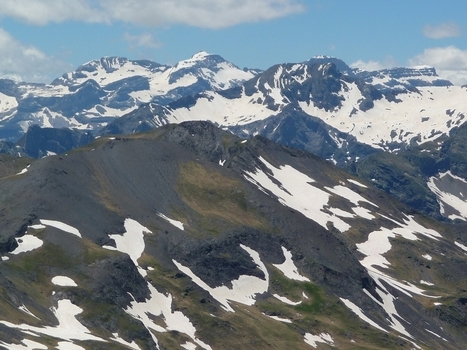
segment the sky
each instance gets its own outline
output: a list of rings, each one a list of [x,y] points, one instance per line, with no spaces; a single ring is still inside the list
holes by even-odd
[[[371,70],[394,67],[426,65],[435,67],[440,76],[460,85],[467,84],[467,0],[461,0],[252,0],[2,0],[0,8],[0,77],[30,82],[43,82],[47,83],[89,61],[106,56],[122,56],[131,59],[148,59],[163,64],[173,65],[203,50],[222,57],[240,67],[266,69],[275,64],[302,62],[316,55],[326,55],[340,58],[350,66]]]

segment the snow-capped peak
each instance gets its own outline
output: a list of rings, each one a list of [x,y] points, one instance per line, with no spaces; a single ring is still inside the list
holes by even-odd
[[[324,55],[315,55],[317,56],[313,56],[312,59],[330,59],[335,57]]]
[[[413,69],[416,70],[421,70],[430,69],[434,69],[434,67],[433,66],[425,65],[419,65],[410,67],[408,67]]]
[[[198,60],[202,60],[206,58],[208,56],[210,56],[210,54],[205,51],[201,51],[195,54],[191,57],[191,60],[195,61]]]

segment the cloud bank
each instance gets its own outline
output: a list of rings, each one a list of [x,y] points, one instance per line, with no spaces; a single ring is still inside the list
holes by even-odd
[[[0,77],[21,81],[48,82],[64,73],[71,70],[73,66],[45,54],[33,46],[24,44],[16,40],[6,31],[0,28],[0,52],[3,52],[0,56]]]
[[[406,65],[409,66],[430,66],[435,68],[438,75],[442,78],[450,80],[454,85],[463,85],[467,84],[467,50],[463,50],[451,45],[452,46],[440,47],[435,47],[426,49],[421,53],[409,59]],[[364,70],[371,71],[395,67],[397,63],[390,57],[382,61],[367,61],[359,60],[349,65],[353,68],[359,68]]]
[[[176,25],[184,25],[210,29],[217,29],[229,27],[244,23],[264,21],[275,19],[304,11],[303,0],[20,0],[2,0],[0,8],[0,18],[11,18],[32,25],[46,25],[50,23],[77,22],[110,24],[117,23],[126,23],[146,28]],[[71,71],[74,67],[42,52],[33,46],[21,43],[0,27],[0,49],[2,53],[0,60],[0,77],[26,81],[43,82],[48,82],[66,72]],[[131,50],[158,48],[162,45],[149,30],[145,33],[136,35],[125,33],[122,39],[128,43]]]
[[[145,33],[137,35],[133,35],[129,33],[125,33],[123,39],[129,43],[132,49],[144,47],[142,48],[159,48],[163,45],[160,42],[155,39],[153,35],[149,33]]]
[[[357,68],[368,71],[374,71],[393,67],[397,64],[393,57],[389,56],[382,62],[373,60],[367,61],[359,60],[350,64],[349,66],[353,68]]]
[[[179,24],[205,28],[215,29],[227,27],[247,22],[255,22],[273,19],[304,11],[304,5],[298,0],[137,0],[20,0],[3,0],[0,9],[0,17],[12,17],[30,24],[39,25],[44,25],[51,22],[62,22],[70,20],[97,23],[111,23],[117,21],[150,27]]]
[[[467,50],[462,50],[454,46],[448,46],[446,47],[437,47],[425,49],[422,53],[409,60],[409,65],[428,65],[436,68],[438,75],[449,80],[457,85],[467,84]]]
[[[427,37],[433,39],[440,39],[456,37],[460,36],[461,32],[460,28],[458,24],[454,22],[447,22],[434,26],[430,25],[426,25],[423,29],[423,34]]]

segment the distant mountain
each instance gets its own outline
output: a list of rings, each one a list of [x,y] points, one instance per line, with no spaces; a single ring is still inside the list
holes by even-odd
[[[384,91],[385,90],[393,90],[405,92],[408,91],[414,91],[414,88],[421,87],[428,87],[432,86],[445,87],[454,85],[450,81],[440,78],[433,67],[425,66],[420,66],[416,67],[401,67],[389,69],[384,69],[376,71],[367,71],[356,69],[354,69],[352,73],[356,76]]]
[[[53,81],[51,85],[41,84],[17,83],[10,80],[0,79],[0,139],[15,141],[24,133],[30,125],[38,125],[42,127],[66,128],[76,128],[90,131],[99,129],[111,121],[137,108],[142,104],[150,102],[165,104],[183,97],[208,90],[212,91],[234,87],[258,73],[254,70],[242,70],[218,56],[200,52],[189,59],[179,62],[174,67],[159,64],[148,60],[130,60],[120,57],[107,57],[89,62]]]
[[[0,141],[0,153],[8,154],[19,157],[41,158],[47,156],[59,154],[66,152],[78,147],[86,145],[94,140],[94,136],[88,131],[76,130],[65,128],[42,128],[37,125],[32,125],[22,137],[15,143],[4,141]]]
[[[360,162],[353,163],[348,169],[353,174],[372,182],[375,186],[393,195],[403,202],[417,210],[440,220],[448,218],[454,220],[467,221],[467,208],[465,198],[467,191],[467,123],[451,130],[450,135],[443,143],[431,142],[394,154],[388,153],[373,155]]]
[[[247,81],[241,86],[219,91],[206,92],[181,99],[165,106],[150,104],[111,123],[102,130],[103,134],[146,130],[148,127],[187,120],[209,120],[243,137],[260,134],[276,141],[289,140],[286,144],[313,152],[342,166],[380,150],[395,151],[446,137],[451,129],[460,125],[465,121],[467,106],[464,102],[467,95],[467,89],[452,84],[437,77],[434,69],[424,67],[416,68],[400,68],[375,72],[364,72],[351,69],[340,60],[320,56],[304,63],[276,65]]]
[[[189,122],[178,125],[166,125],[144,134],[100,138],[89,145],[69,153],[16,164],[17,158],[3,156],[0,174],[0,347],[6,349],[228,349],[300,349],[323,348],[352,349],[461,349],[467,347],[467,238],[463,227],[437,222],[418,214],[366,182],[305,151],[284,147],[261,136],[243,140],[206,122]]]
[[[208,121],[243,138],[260,135],[284,145],[309,151],[368,180],[413,208],[440,220],[447,217],[461,219],[464,215],[442,211],[453,206],[440,198],[438,183],[445,172],[466,180],[467,174],[459,174],[461,157],[442,154],[465,123],[467,111],[467,87],[460,87],[440,78],[433,67],[401,67],[376,71],[366,71],[352,68],[340,59],[326,56],[315,56],[305,62],[278,64],[264,71],[242,70],[218,56],[201,52],[171,67],[146,60],[132,61],[124,58],[108,57],[86,63],[73,72],[65,74],[49,85],[18,83],[7,80],[0,80],[0,138],[0,152],[31,157],[39,157],[64,152],[91,141],[96,136],[122,135],[147,131],[164,125],[193,120]],[[456,186],[454,195],[462,202]],[[437,172],[426,171],[427,164]]]

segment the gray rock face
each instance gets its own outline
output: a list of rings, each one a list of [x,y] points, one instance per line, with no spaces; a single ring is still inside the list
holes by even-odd
[[[347,169],[352,173],[373,183],[379,188],[393,195],[399,200],[416,210],[440,220],[444,220],[437,198],[427,185],[430,178],[449,171],[453,174],[463,179],[467,178],[467,164],[465,148],[467,132],[467,125],[463,125],[452,130],[449,137],[445,138],[441,147],[438,142],[429,144],[422,147],[417,147],[394,154],[375,154],[362,161],[351,164]],[[455,194],[459,195],[459,190]]]
[[[40,158],[52,154],[59,154],[64,153],[73,149],[87,144],[94,140],[94,138],[91,133],[77,130],[48,128],[41,128],[37,125],[33,125],[28,130],[26,134],[16,143],[24,154],[33,158]]]

